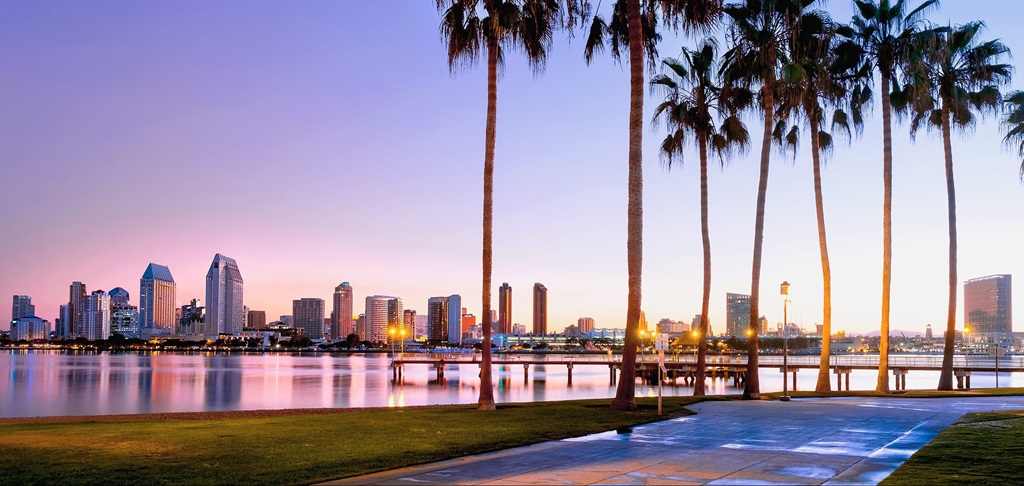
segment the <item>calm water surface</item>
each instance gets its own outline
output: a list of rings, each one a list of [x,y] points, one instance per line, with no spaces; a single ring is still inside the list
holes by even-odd
[[[432,366],[407,364],[404,381],[394,384],[388,357],[379,354],[336,356],[329,355],[299,356],[284,354],[189,354],[161,353],[123,354],[25,350],[1,350],[0,355],[0,417],[126,414],[167,412],[310,408],[396,407],[437,404],[475,404],[479,391],[478,365],[449,366],[440,382]],[[500,403],[613,397],[616,388],[609,383],[608,366],[574,365],[572,386],[568,385],[565,365],[532,365],[526,378],[521,365],[496,366],[494,375],[495,399]],[[908,388],[934,388],[938,378],[938,372],[911,372],[908,376]],[[782,387],[780,373],[765,367],[760,374],[762,392],[777,391]],[[851,377],[852,389],[874,389],[876,373],[872,371],[855,371]],[[722,394],[742,393],[731,382],[720,379],[708,381],[708,393]],[[816,373],[806,370],[798,374],[798,389],[813,389]],[[1024,375],[1000,374],[1000,386],[1024,386]],[[972,376],[972,387],[994,386],[995,376],[991,373]],[[664,387],[664,395],[692,396],[692,386]],[[657,387],[637,384],[637,396],[657,396]],[[548,355],[549,360],[562,359],[566,356]]]

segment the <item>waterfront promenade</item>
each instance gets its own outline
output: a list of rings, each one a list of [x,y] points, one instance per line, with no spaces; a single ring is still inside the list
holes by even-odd
[[[490,485],[548,484],[701,484],[724,485],[749,484],[875,484],[880,482],[943,429],[966,413],[1024,408],[1024,397],[967,397],[914,399],[853,397],[849,398],[796,399],[790,402],[768,401],[735,401],[701,402],[690,407],[697,415],[636,427],[632,430],[591,435],[340,480],[326,484],[457,484]]]

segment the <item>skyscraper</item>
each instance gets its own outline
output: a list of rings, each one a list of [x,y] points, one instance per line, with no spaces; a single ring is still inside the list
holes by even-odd
[[[353,303],[353,289],[348,282],[343,282],[336,287],[333,297],[333,306],[331,316],[331,340],[345,339],[352,331]]]
[[[400,324],[404,318],[404,312],[400,298],[389,296],[374,295],[366,297],[364,324],[366,333],[359,338],[373,342],[385,342],[389,340],[388,326]]]
[[[174,334],[177,326],[175,317],[176,301],[176,285],[168,267],[150,262],[140,281],[140,289],[139,322],[140,334],[145,338],[156,335],[169,336]]]
[[[108,294],[110,297],[110,302],[112,307],[125,306],[129,305],[130,297],[129,293],[125,288],[117,287],[108,292]]]
[[[293,300],[293,320],[295,328],[301,328],[305,337],[316,340],[324,338],[324,325],[325,303],[323,299],[315,298],[303,298],[298,300]]]
[[[461,344],[462,326],[462,314],[461,297],[458,293],[448,296],[448,311],[446,340],[451,344]]]
[[[73,319],[70,309],[70,304],[64,304],[59,306],[59,316],[56,322],[56,326],[55,333],[58,338],[68,338],[70,335],[70,326],[72,325]]]
[[[86,296],[79,307],[80,311],[79,314],[81,329],[79,336],[89,340],[95,340],[108,339],[110,335],[110,306],[109,295],[105,292],[101,290],[97,290]]]
[[[35,316],[35,310],[34,305],[31,304],[31,297],[26,295],[13,295],[11,322],[21,317]]]
[[[66,338],[75,338],[81,336],[81,310],[87,295],[86,285],[81,282],[75,281],[70,286],[70,294],[68,307],[70,319],[67,325],[67,331]]]
[[[210,338],[215,339],[218,334],[233,334],[242,331],[244,325],[243,304],[243,280],[238,267],[234,259],[226,257],[217,253],[206,276],[206,308],[207,332],[211,334]]]
[[[417,314],[416,310],[404,309],[403,324],[404,329],[405,327],[406,336],[407,338],[415,340],[417,337],[416,320]]]
[[[500,326],[500,333],[505,334],[511,334],[512,330],[512,287],[505,281],[499,289],[498,321]]]
[[[547,288],[540,283],[535,283],[533,290],[533,334],[538,335],[547,335]]]
[[[428,299],[428,320],[427,339],[432,342],[439,343],[448,342],[448,322],[449,308],[448,297],[432,297]]]
[[[743,294],[726,293],[727,309],[726,336],[733,336],[742,337],[746,336],[746,330],[750,324],[750,296]]]
[[[1012,285],[1011,275],[1001,274],[967,280],[964,284],[964,324],[971,329],[971,334],[978,338],[989,340],[1005,338],[1004,334],[1012,332]]]

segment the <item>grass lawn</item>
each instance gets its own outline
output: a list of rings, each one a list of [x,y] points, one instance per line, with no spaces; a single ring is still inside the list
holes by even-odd
[[[630,413],[608,411],[609,399],[499,405],[496,412],[478,412],[471,406],[422,407],[339,411],[335,413],[296,413],[255,417],[233,416],[197,419],[186,414],[169,418],[133,417],[0,421],[0,483],[21,484],[226,484],[306,484],[552,440],[601,432],[688,414],[683,406],[700,401],[690,397],[665,397],[665,415],[657,416],[655,399],[638,398],[639,411]]]
[[[962,417],[958,422],[944,430],[927,445],[916,453],[881,484],[887,485],[956,484],[991,484],[995,485],[1020,484],[1024,467],[1024,411],[1007,411],[969,414]]]

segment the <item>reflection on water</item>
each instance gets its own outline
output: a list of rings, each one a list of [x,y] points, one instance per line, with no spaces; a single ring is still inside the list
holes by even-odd
[[[124,354],[19,350],[0,352],[0,417],[153,413],[164,412],[305,408],[399,407],[435,404],[475,404],[479,393],[479,366],[474,364],[449,365],[440,379],[432,365],[406,365],[402,381],[393,382],[388,358],[382,355],[318,356],[296,356],[284,354],[184,354],[162,353]],[[613,397],[615,390],[607,366],[575,363],[570,386],[565,365],[503,365],[494,367],[495,398],[499,403]],[[921,371],[908,374],[908,388],[935,388],[939,373]],[[760,375],[762,392],[781,390],[781,373],[772,368],[763,368]],[[850,383],[853,389],[875,389],[876,371],[854,371]],[[734,394],[743,391],[730,381],[720,378],[707,381],[708,394]],[[816,373],[805,369],[798,373],[797,390],[813,389]],[[976,388],[994,386],[995,375],[975,373],[971,384]],[[1000,386],[1024,386],[1024,376],[1000,374]],[[692,386],[663,387],[664,396],[692,395]],[[657,397],[657,387],[637,384],[636,396]]]

